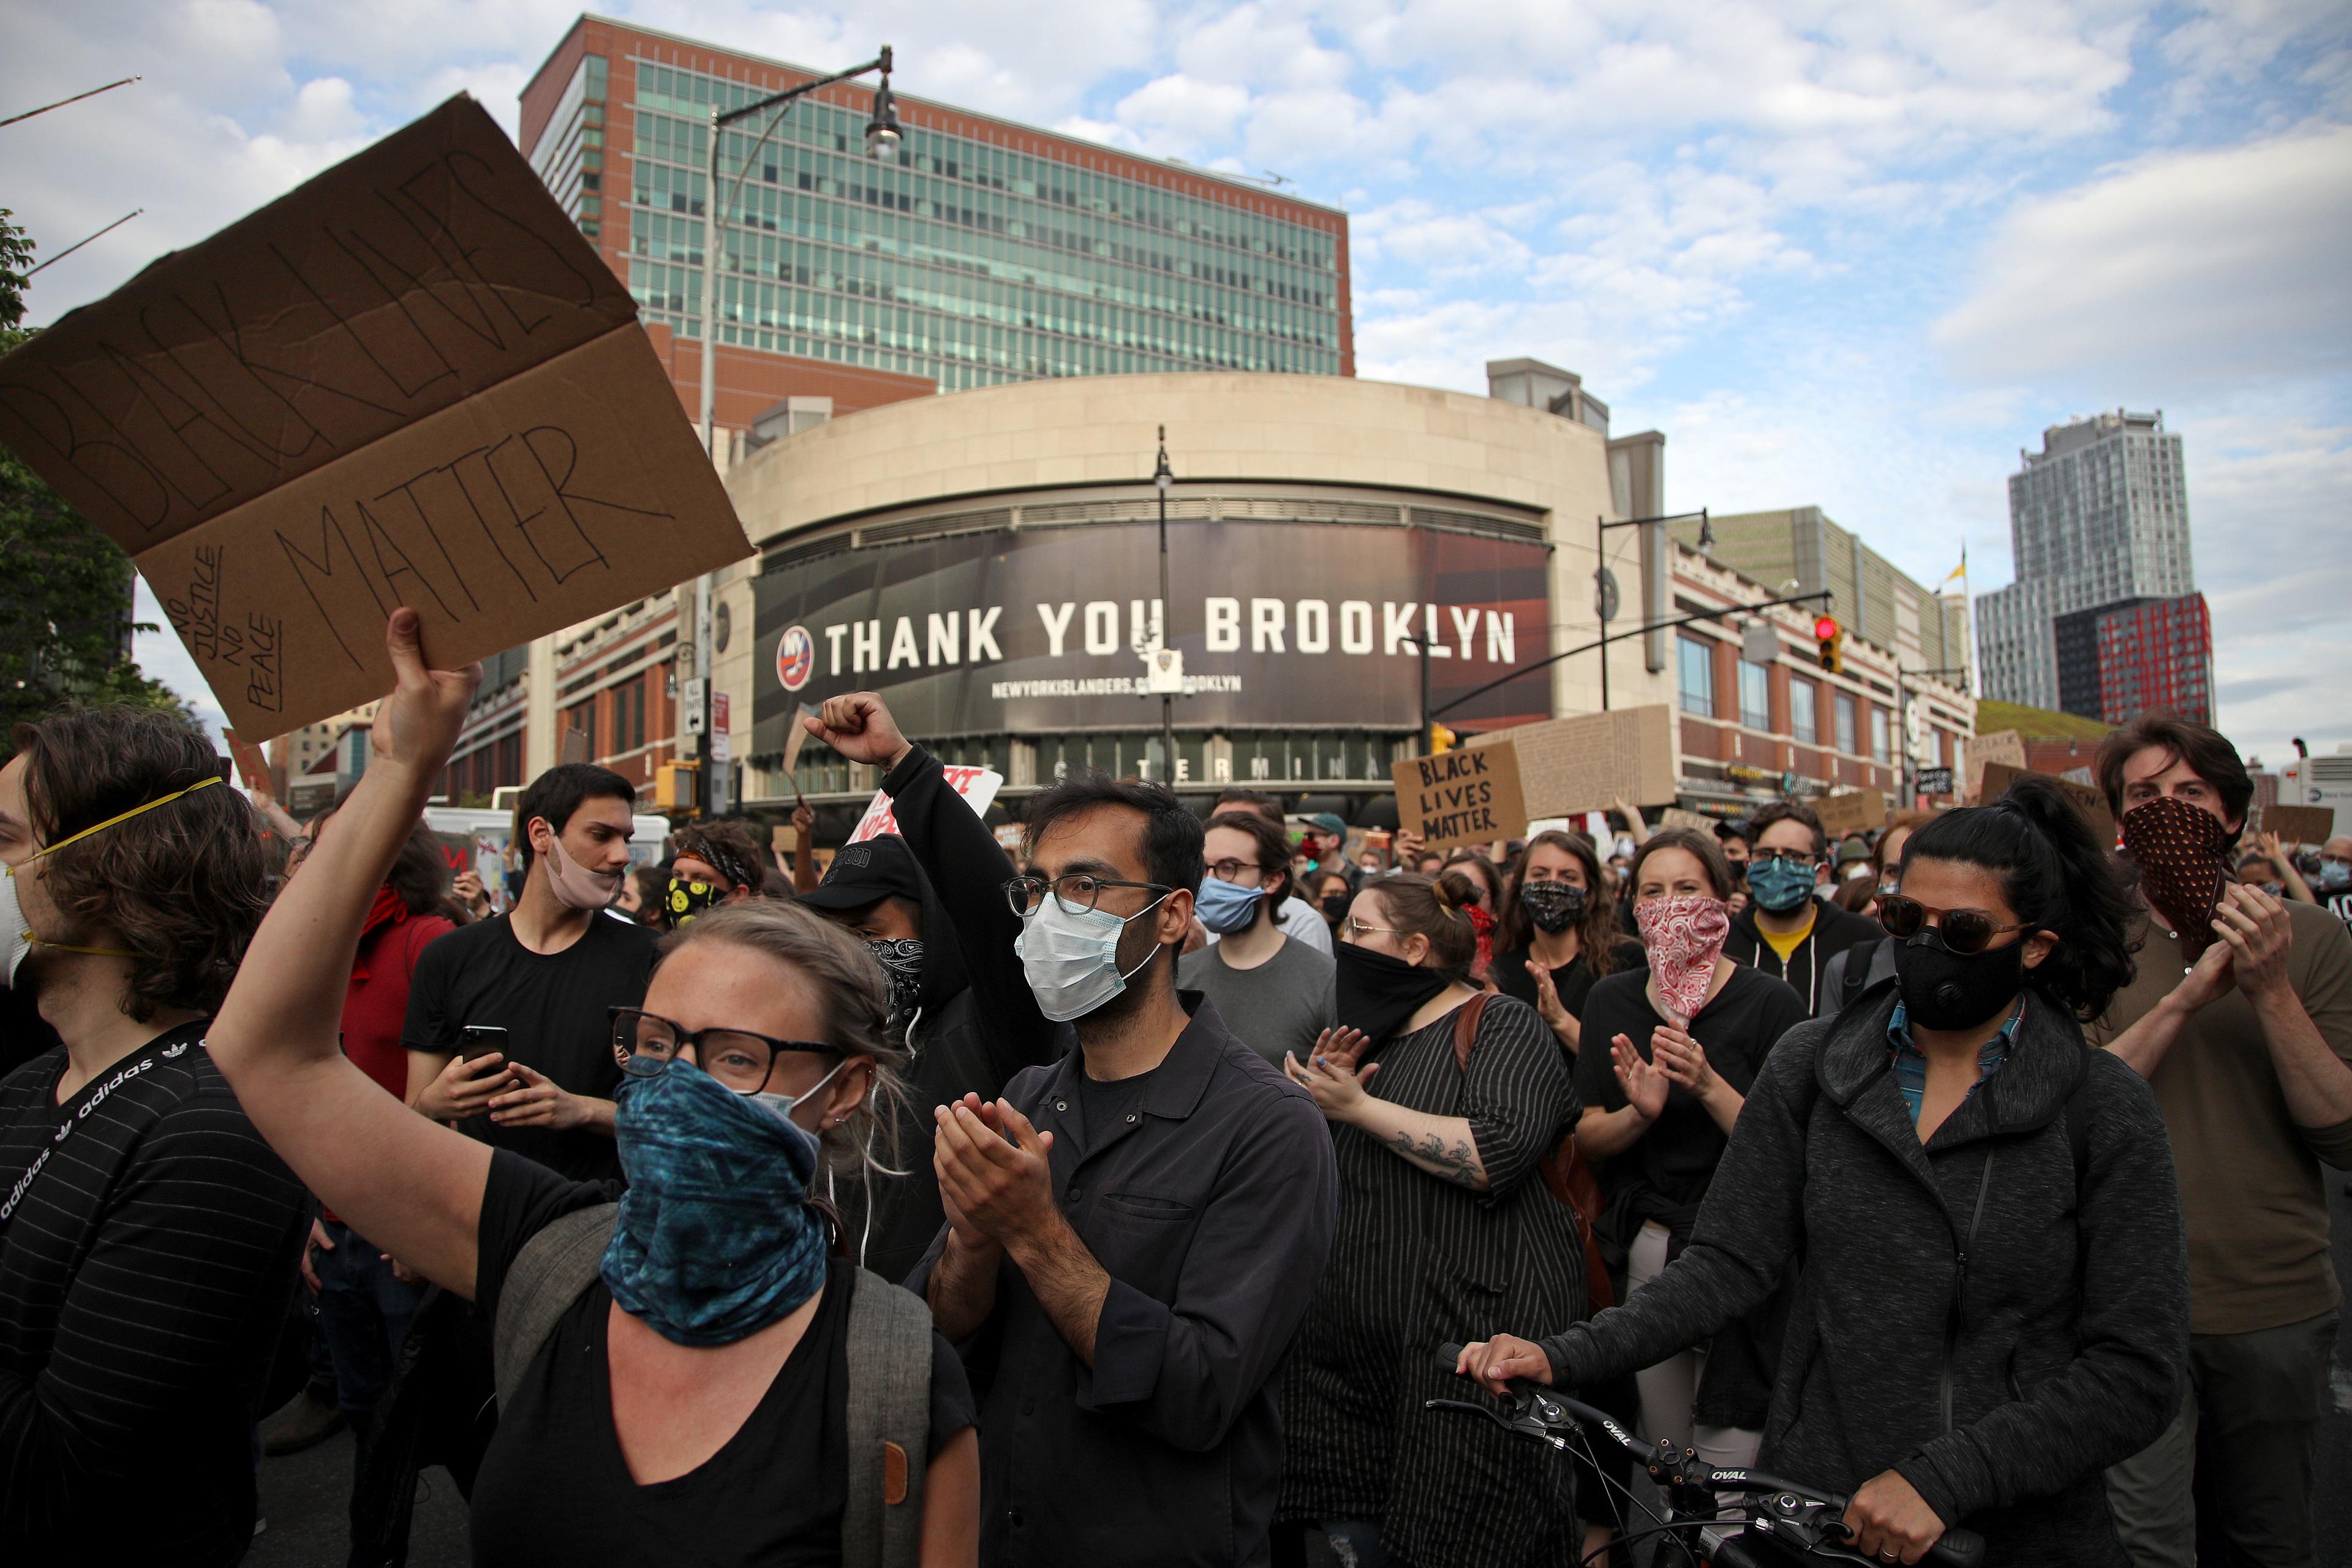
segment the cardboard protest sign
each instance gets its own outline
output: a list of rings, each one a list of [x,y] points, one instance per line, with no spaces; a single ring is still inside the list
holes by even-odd
[[[1885,826],[1888,818],[1884,793],[1874,789],[1842,792],[1814,798],[1808,803],[1820,821],[1824,833],[1833,839],[1862,831]]]
[[[2334,808],[2279,804],[2258,808],[2255,825],[2259,831],[2276,833],[2284,844],[2318,846],[2335,835],[2336,814]]]
[[[1969,800],[1982,800],[1981,783],[1984,767],[1989,763],[2000,763],[2023,771],[2027,766],[2023,738],[2021,732],[2011,730],[1967,738],[1963,742],[1961,794]]]
[[[393,685],[383,621],[397,605],[418,610],[429,661],[458,666],[748,555],[751,549],[622,287],[487,112],[463,95],[194,247],[164,257],[121,289],[0,358],[0,439],[134,558],[232,722],[246,734],[278,734],[378,696]]]
[[[1400,824],[1421,836],[1428,850],[1517,837],[1530,817],[1521,795],[1519,765],[1513,747],[1487,744],[1393,763]]]
[[[2102,845],[2112,847],[2117,842],[2117,826],[2104,793],[2094,785],[1993,762],[1982,769],[1979,804],[1987,804],[2000,798],[2017,779],[2030,775],[2043,778],[2058,786],[2083,816]]]
[[[976,814],[983,816],[1003,782],[1003,775],[985,767],[967,765],[943,767],[943,774],[950,787],[968,804]],[[891,809],[891,797],[878,789],[847,842],[862,842],[882,835],[898,835],[899,831]]]
[[[1559,816],[1609,808],[1619,796],[1636,806],[1664,805],[1676,800],[1672,710],[1664,705],[1651,705],[1522,725],[1496,732],[1494,739],[1515,751],[1524,801],[1532,816]]]
[[[1658,826],[1662,827],[1679,827],[1712,834],[1715,821],[1721,820],[1676,806],[1671,806],[1664,809]]]

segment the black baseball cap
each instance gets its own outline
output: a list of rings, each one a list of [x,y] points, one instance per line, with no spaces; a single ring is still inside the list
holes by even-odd
[[[903,897],[920,905],[925,896],[920,869],[902,837],[886,835],[844,846],[837,850],[819,887],[797,897],[799,902],[820,910],[842,912],[864,909],[888,896]]]

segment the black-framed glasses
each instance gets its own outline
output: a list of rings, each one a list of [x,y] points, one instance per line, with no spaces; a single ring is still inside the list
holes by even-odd
[[[1941,917],[1937,926],[1946,949],[1964,956],[1986,951],[1997,934],[2030,929],[2030,923],[1998,924],[1987,911],[1969,909],[1939,910],[1899,894],[1882,894],[1877,900],[1879,921],[1891,937],[1906,942],[1918,932],[1931,913]]]
[[[684,1048],[692,1047],[699,1068],[729,1089],[743,1096],[759,1092],[767,1081],[775,1056],[782,1052],[811,1052],[839,1058],[848,1054],[827,1043],[782,1039],[746,1030],[719,1027],[688,1032],[671,1020],[638,1008],[609,1006],[614,1053],[625,1073],[646,1078],[665,1070]]]
[[[1093,910],[1103,890],[1114,888],[1134,888],[1163,895],[1172,890],[1161,884],[1101,878],[1087,873],[1070,873],[1049,880],[1034,877],[1016,877],[1002,884],[1010,907],[1015,914],[1025,919],[1035,912],[1049,892],[1065,913],[1076,914]]]
[[[1262,879],[1265,868],[1255,862],[1240,860],[1229,858],[1208,863],[1206,868],[1209,873],[1220,880],[1231,883],[1239,881],[1244,872],[1255,872]]]
[[[1822,862],[1822,857],[1811,852],[1774,848],[1759,848],[1752,851],[1750,868],[1782,861],[1805,869],[1817,868]]]

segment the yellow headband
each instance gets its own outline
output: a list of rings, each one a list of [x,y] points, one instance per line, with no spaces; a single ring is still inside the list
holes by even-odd
[[[27,861],[47,856],[80,839],[196,791],[222,782],[216,775],[204,779],[194,784],[147,802],[37,850]]]
[[[200,780],[197,784],[149,801],[42,848],[27,858],[24,864],[50,854],[77,841],[200,789],[222,782],[217,775]],[[45,942],[27,930],[23,934],[28,944],[89,955],[132,957],[137,955],[128,951],[84,947]]]

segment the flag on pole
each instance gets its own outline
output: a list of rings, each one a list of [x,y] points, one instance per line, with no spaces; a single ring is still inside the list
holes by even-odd
[[[1956,579],[1961,583],[1965,591],[1967,581],[1967,567],[1966,547],[1964,542],[1959,563],[1953,571],[1938,584],[1938,592]]]

